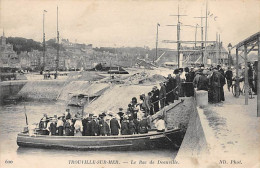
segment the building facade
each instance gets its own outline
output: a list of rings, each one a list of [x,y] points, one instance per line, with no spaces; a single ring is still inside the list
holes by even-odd
[[[19,68],[21,67],[20,62],[20,61],[17,54],[13,49],[13,45],[11,44],[7,44],[6,42],[6,38],[4,34],[3,32],[3,34],[0,38],[0,67],[4,67]]]

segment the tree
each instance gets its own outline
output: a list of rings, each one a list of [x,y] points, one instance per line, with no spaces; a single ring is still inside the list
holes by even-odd
[[[9,37],[6,39],[7,43],[9,43],[13,45],[13,50],[19,54],[23,51],[31,52],[33,50],[37,50],[42,51],[43,49],[40,42],[37,42],[31,39],[27,39],[19,37]]]

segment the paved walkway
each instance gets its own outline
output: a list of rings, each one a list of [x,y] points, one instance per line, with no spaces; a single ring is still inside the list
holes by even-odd
[[[232,93],[225,90],[225,95],[226,101],[218,104],[211,104],[206,107],[207,108],[201,109],[198,108],[198,112],[201,120],[202,125],[208,145],[210,154],[207,159],[207,166],[216,167],[260,167],[260,140],[259,136],[260,130],[260,119],[257,115],[257,97],[253,95],[254,99],[249,99],[249,104],[245,106],[245,96],[240,96],[239,98],[235,98]]]

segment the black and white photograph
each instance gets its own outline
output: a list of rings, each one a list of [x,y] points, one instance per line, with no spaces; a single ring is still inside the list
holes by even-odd
[[[260,168],[260,84],[260,4],[260,0],[108,0],[0,0],[0,159],[0,168]]]

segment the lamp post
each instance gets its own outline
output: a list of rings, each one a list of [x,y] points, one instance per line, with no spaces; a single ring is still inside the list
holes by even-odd
[[[230,42],[228,45],[228,52],[229,50],[228,59],[228,66],[231,67],[231,59],[232,61],[231,52],[232,46]]]

